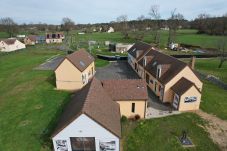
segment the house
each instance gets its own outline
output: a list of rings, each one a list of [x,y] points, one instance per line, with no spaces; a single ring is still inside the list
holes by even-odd
[[[52,135],[53,146],[55,151],[85,151],[83,150],[90,151],[105,151],[109,150],[118,151],[120,150],[120,146],[121,128],[120,119],[119,104],[112,100],[110,96],[106,92],[102,86],[102,84],[98,79],[93,78],[93,80],[80,90],[76,92],[71,100],[66,107],[58,122],[55,130]]]
[[[46,36],[46,42],[47,44],[54,43],[62,43],[64,39],[65,38],[63,33],[61,32],[57,32],[59,33],[47,33]]]
[[[94,59],[86,50],[82,49],[80,50],[74,52],[74,53],[67,55],[55,70],[56,80],[56,85],[57,89],[66,90],[76,90],[80,89],[86,85],[94,75],[95,74],[95,70]]]
[[[26,48],[25,44],[24,44],[18,40],[14,38],[9,38],[11,39],[0,40],[0,51],[5,52],[9,52],[18,50]]]
[[[28,35],[30,36],[26,36],[24,39],[24,44],[27,45],[35,45],[37,42],[36,36],[37,37],[36,35]]]
[[[146,80],[147,85],[158,97],[161,102],[165,103],[169,103],[176,109],[180,111],[196,110],[199,109],[200,104],[201,100],[201,93],[203,84],[190,66],[183,62],[177,59],[159,52],[152,47],[148,44],[141,42],[137,42],[128,52],[128,61],[131,66],[138,74],[141,78]]]
[[[144,80],[138,79],[123,79],[119,80],[106,80],[102,81],[102,83],[103,87],[110,96],[111,97],[113,101],[117,102],[120,106],[120,110],[121,116],[125,116],[129,118],[134,117],[137,115],[138,116],[141,118],[145,118],[145,116],[147,105],[148,96],[147,91],[146,83]]]
[[[44,36],[36,36],[36,40],[38,44],[42,44],[46,43],[46,37]]]
[[[108,31],[106,32],[109,33],[113,33],[114,32],[114,28],[113,27],[109,27]]]
[[[117,43],[116,46],[116,52],[119,53],[124,53],[128,51],[133,45],[134,44],[127,44]]]
[[[170,49],[173,50],[177,50],[179,48],[179,44],[177,43],[170,43],[169,46]]]

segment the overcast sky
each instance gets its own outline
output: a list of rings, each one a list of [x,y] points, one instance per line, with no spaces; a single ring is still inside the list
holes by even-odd
[[[77,23],[93,23],[108,22],[116,20],[117,17],[123,14],[126,14],[130,20],[135,19],[139,16],[143,15],[147,16],[151,5],[159,5],[160,7],[161,17],[165,19],[169,17],[172,9],[177,8],[177,12],[182,13],[186,19],[191,19],[195,18],[198,14],[202,13],[206,13],[219,16],[227,12],[227,0],[0,0],[1,9],[0,10],[0,17],[11,17],[18,23],[40,23],[38,22],[53,24],[60,24],[63,17],[69,17]]]

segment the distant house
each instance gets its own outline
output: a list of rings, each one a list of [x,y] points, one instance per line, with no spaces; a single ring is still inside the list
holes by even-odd
[[[148,97],[146,84],[145,80],[138,79],[123,79],[121,80],[106,80],[102,81],[102,83],[103,87],[110,96],[112,99],[112,100],[117,102],[120,106],[120,110],[121,116],[125,116],[129,118],[133,117],[137,115],[141,118],[145,118],[146,109],[147,107],[147,103]]]
[[[56,33],[47,33],[46,36],[46,42],[47,44],[54,43],[62,43],[65,37],[64,38],[64,33],[60,32]]]
[[[137,42],[128,52],[128,61],[131,66],[138,74],[141,78],[146,80],[147,85],[158,97],[161,102],[166,103],[170,103],[176,109],[180,111],[197,110],[199,109],[201,99],[202,83],[199,78],[195,73],[193,69],[194,64],[190,66],[183,62],[177,59],[159,52],[150,45],[142,42]]]
[[[0,40],[0,51],[5,52],[9,52],[18,50],[26,48],[25,44],[24,44],[18,40],[14,38],[9,38],[11,39]]]
[[[115,151],[119,151],[120,149],[121,128],[120,119],[120,113],[119,104],[112,100],[110,96],[106,92],[102,86],[101,82],[94,77],[93,80],[80,90],[76,92],[71,100],[66,107],[58,122],[53,134],[52,135],[53,146],[55,151],[109,151],[107,150]]]
[[[56,79],[56,85],[57,89],[68,90],[77,90],[82,88],[83,87],[91,80],[95,73],[95,68],[93,55],[92,57],[86,50],[82,49],[81,50],[75,51],[75,52],[71,54],[66,56],[65,58],[59,65],[56,69],[55,71]]]
[[[179,44],[177,43],[170,43],[169,46],[170,49],[173,50],[177,50],[179,48]]]
[[[27,45],[35,45],[37,42],[36,36],[37,37],[36,35],[28,35],[30,36],[26,36],[24,39],[24,44]]]
[[[117,53],[124,53],[128,51],[133,45],[134,44],[127,44],[117,43],[116,45],[116,49],[115,47]]]
[[[109,27],[108,31],[106,32],[111,33],[115,32],[114,31],[114,28],[113,27]]]
[[[36,40],[38,44],[42,44],[46,43],[46,37],[44,36],[36,36]]]

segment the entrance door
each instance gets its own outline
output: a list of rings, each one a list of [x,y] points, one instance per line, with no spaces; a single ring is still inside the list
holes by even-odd
[[[178,109],[179,103],[179,97],[176,93],[174,96],[173,107],[176,109]]]

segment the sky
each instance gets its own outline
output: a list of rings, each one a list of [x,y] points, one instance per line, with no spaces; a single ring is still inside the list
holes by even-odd
[[[115,21],[118,16],[123,15],[127,15],[129,20],[137,19],[141,15],[148,17],[148,13],[152,5],[158,5],[160,10],[162,20],[169,17],[172,10],[176,8],[178,12],[184,15],[185,19],[191,20],[198,16],[198,14],[205,13],[211,14],[213,16],[219,16],[227,13],[227,0],[0,0],[0,18],[5,17],[9,17],[13,18],[16,22],[20,24],[25,23],[36,23],[61,24],[62,17],[68,17],[72,19],[76,24],[97,23],[102,23],[106,22]]]

